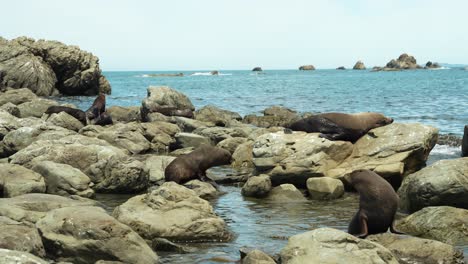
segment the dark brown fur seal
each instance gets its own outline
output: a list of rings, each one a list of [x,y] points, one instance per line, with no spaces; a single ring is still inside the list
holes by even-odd
[[[79,109],[63,106],[50,106],[46,111],[45,113],[50,115],[54,113],[66,112],[68,114],[72,116],[78,120],[85,125],[86,125],[86,116],[85,112]]]
[[[221,148],[204,145],[202,145],[190,153],[178,157],[171,162],[165,169],[165,181],[173,181],[177,183],[182,184],[194,179],[199,179],[203,181],[210,181],[206,176],[206,170],[212,167],[216,166],[229,164],[231,160],[231,153]]]
[[[101,93],[100,93],[96,99],[94,101],[90,108],[86,111],[86,115],[89,120],[94,119],[98,117],[104,112],[105,112],[106,99],[105,94]]]
[[[97,125],[103,126],[106,125],[112,125],[113,123],[112,117],[106,112],[103,112],[96,118],[92,120],[92,124]]]
[[[390,232],[402,234],[394,228],[394,219],[398,206],[398,196],[391,185],[387,181],[377,174],[369,170],[357,170],[345,176],[345,180],[358,191],[360,196],[359,205],[359,209],[350,222],[348,229],[348,233],[363,238],[370,234],[385,233],[390,228]]]
[[[297,121],[287,127],[295,131],[304,131],[308,133],[317,132],[321,132],[320,137],[326,138],[330,140],[341,140],[354,142],[367,133],[371,129],[387,125],[392,123],[394,119],[385,116],[379,113],[370,112],[350,114],[342,113],[326,113],[314,115]]]

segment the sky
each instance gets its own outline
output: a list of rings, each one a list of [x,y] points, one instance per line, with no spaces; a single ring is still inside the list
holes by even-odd
[[[0,16],[0,36],[10,39],[22,36],[60,41],[69,45],[75,45],[98,56],[102,70],[249,70],[256,66],[266,69],[295,69],[301,65],[312,64],[317,68],[335,68],[339,66],[352,67],[357,60],[362,60],[367,67],[381,66],[405,52],[415,56],[419,64],[425,64],[428,60],[445,63],[468,64],[468,0],[330,0],[166,0],[17,0],[11,1],[3,0],[1,4],[2,12]]]

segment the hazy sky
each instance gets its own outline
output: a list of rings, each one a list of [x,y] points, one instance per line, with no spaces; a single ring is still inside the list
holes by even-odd
[[[304,64],[312,64],[319,68],[335,68],[342,65],[350,68],[358,60],[363,60],[366,66],[383,65],[403,52],[413,54],[421,65],[428,60],[451,63],[468,63],[468,0],[303,0],[188,0],[184,1],[134,0],[14,0],[1,2],[0,35],[8,39],[24,35],[36,38],[52,39],[78,46],[97,55],[104,70],[205,70],[250,69],[258,65],[265,69],[292,69]]]

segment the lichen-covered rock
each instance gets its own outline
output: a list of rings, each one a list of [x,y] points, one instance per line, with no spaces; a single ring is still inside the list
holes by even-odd
[[[61,164],[50,161],[41,161],[34,165],[33,170],[42,175],[44,178],[47,188],[47,193],[65,196],[72,195],[77,195],[89,198],[94,196],[94,191],[90,187],[91,182],[88,176],[86,175],[78,169],[66,164]]]
[[[451,244],[468,244],[468,210],[446,206],[438,206],[436,207],[427,207],[420,210],[397,222],[397,228],[404,233],[416,236],[440,241]]]
[[[450,160],[441,160],[412,174],[405,177],[401,186],[398,191],[400,198],[400,206],[404,211],[414,212],[428,206],[439,206],[444,205],[468,209],[468,158],[461,158]]]
[[[0,263],[11,264],[48,264],[49,262],[44,260],[29,253],[21,251],[12,250],[6,249],[1,249],[0,247]]]
[[[34,99],[31,101],[23,103],[18,105],[18,107],[20,111],[20,116],[21,118],[30,117],[36,117],[40,118],[46,111],[50,106],[58,105],[59,104],[55,101],[47,99],[39,98],[38,99]]]
[[[71,261],[74,263],[93,263],[99,260],[117,260],[126,263],[145,264],[154,263],[158,263],[158,256],[151,249],[142,238],[129,227],[119,222],[115,219],[107,214],[104,209],[98,207],[86,206],[79,206],[56,209],[49,212],[40,220],[36,224],[42,235],[47,252],[55,258],[62,261]]]
[[[133,107],[112,106],[106,109],[107,113],[111,116],[113,121],[116,122],[124,122],[124,123],[137,121],[141,121],[140,107],[135,106]]]
[[[302,202],[307,200],[301,192],[292,184],[282,184],[276,187],[275,187],[269,192],[268,197],[269,200],[275,202],[287,203],[288,202]]]
[[[344,184],[339,180],[327,177],[319,177],[317,178],[309,178],[306,183],[309,194],[312,199],[320,200],[324,200],[335,199],[341,197],[344,193]]]
[[[254,176],[249,178],[245,184],[243,186],[241,191],[242,195],[249,197],[254,197],[261,198],[267,196],[270,191],[272,188],[272,186],[270,178],[268,175],[261,175],[257,176]]]
[[[33,171],[18,165],[12,164],[0,164],[0,194],[2,194],[2,197],[12,197],[17,196],[28,193],[44,193],[46,190],[46,186],[43,177],[39,174]]]
[[[347,263],[345,264],[380,263],[399,263],[390,251],[384,247],[374,242],[357,238],[345,232],[330,228],[320,228],[290,237],[286,246],[281,251],[281,263],[286,264],[315,263],[328,264]]]
[[[26,88],[21,88],[19,89],[11,89],[7,90],[4,92],[0,92],[0,105],[2,106],[7,103],[11,103],[15,105],[19,105],[23,103],[32,101],[33,100],[38,98],[36,94],[33,93],[30,89]]]
[[[166,182],[160,187],[150,193],[133,197],[123,204],[117,207],[113,212],[113,216],[121,222],[128,225],[143,237],[147,239],[152,239],[156,237],[161,237],[166,238],[172,241],[192,241],[221,240],[229,238],[230,234],[226,229],[226,225],[224,221],[214,213],[213,209],[207,201],[202,199],[193,191],[185,187],[172,182]]]
[[[449,264],[464,264],[463,253],[459,250],[452,246],[438,241],[388,233],[381,233],[383,234],[372,235],[367,237],[368,240],[375,242],[390,250],[400,263],[406,263],[408,264],[413,263],[436,264],[446,263]]]
[[[149,157],[148,157],[145,162],[145,170],[147,170],[149,175],[149,180],[150,184],[155,184],[164,181],[165,177],[165,169],[175,158],[176,157],[168,156],[159,156],[153,155]]]
[[[170,88],[166,86],[150,86],[147,91],[148,91],[148,96],[142,102],[142,106],[140,111],[143,121],[149,121],[147,117],[152,113],[157,113],[164,109],[169,108],[169,109],[185,111],[194,111],[195,108],[188,97],[182,93]]]
[[[282,132],[264,134],[257,138],[253,146],[253,162],[257,170],[270,176],[273,185],[278,185],[284,183],[291,183],[305,188],[307,179],[311,177],[315,177],[324,176],[327,171],[336,167],[350,155],[353,149],[353,143],[342,141],[332,141],[321,138],[315,133],[296,132],[289,134]]]
[[[69,130],[75,131],[77,132],[82,128],[84,127],[83,123],[79,121],[79,120],[65,112],[61,112],[59,113],[55,113],[51,115],[47,118],[47,122],[53,125],[65,128]]]
[[[45,257],[46,254],[44,248],[41,238],[38,232],[37,228],[25,225],[19,222],[15,221],[3,216],[0,216],[0,248],[5,249],[21,251],[30,253],[40,257]],[[6,262],[0,262],[1,264]]]
[[[241,121],[242,117],[237,113],[230,111],[222,109],[212,105],[208,105],[201,108],[195,112],[195,119],[200,121],[212,123],[213,125],[225,127],[236,121]]]

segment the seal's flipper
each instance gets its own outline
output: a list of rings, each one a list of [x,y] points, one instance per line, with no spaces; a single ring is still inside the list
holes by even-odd
[[[361,233],[359,234],[354,235],[359,238],[364,238],[368,236],[367,216],[361,212],[359,215],[359,219],[361,231]]]
[[[404,234],[404,233],[400,231],[395,228],[395,221],[392,221],[392,224],[390,226],[390,231],[391,233],[400,234]]]

